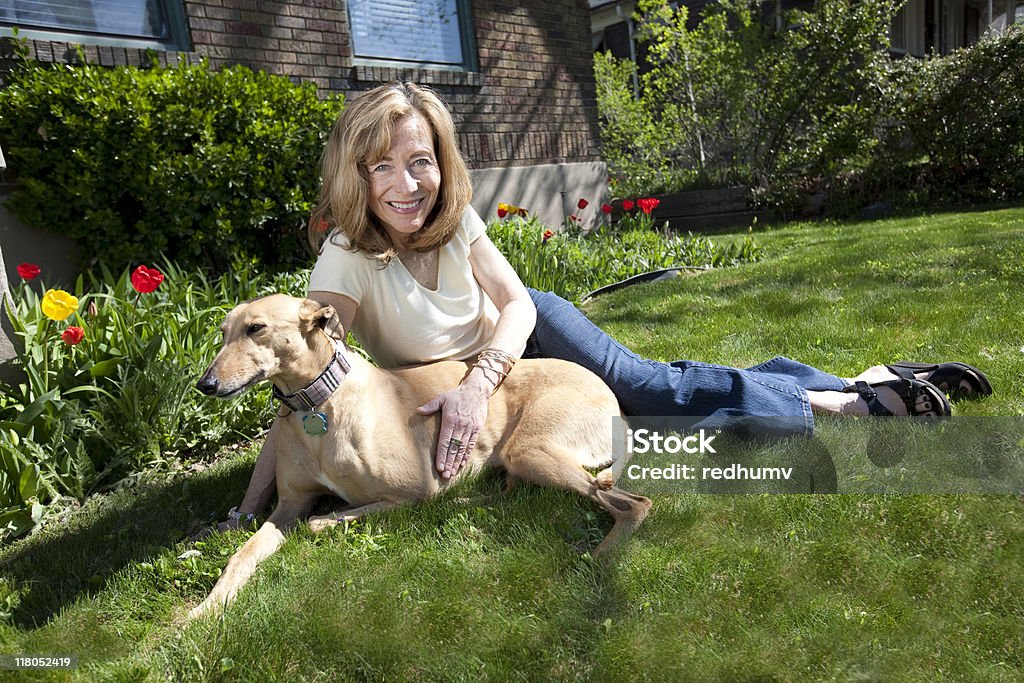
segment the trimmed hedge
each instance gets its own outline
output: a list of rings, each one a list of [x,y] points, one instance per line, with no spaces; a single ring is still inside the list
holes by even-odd
[[[47,67],[25,59],[17,64],[0,96],[0,139],[19,186],[7,205],[25,223],[74,238],[89,264],[100,262],[115,270],[139,262],[170,258],[184,268],[199,267],[218,273],[259,262],[260,269],[284,270],[309,261],[303,230],[319,189],[318,161],[329,130],[344,104],[340,96],[320,100],[313,84],[297,85],[287,79],[237,66],[213,72],[206,63],[147,68],[82,65]]]
[[[872,164],[863,174],[866,185],[908,194],[919,202],[941,203],[986,202],[1024,198],[1024,26],[1016,26],[1002,34],[983,38],[978,44],[943,58],[923,61],[905,60],[899,64],[887,108],[888,120]]]

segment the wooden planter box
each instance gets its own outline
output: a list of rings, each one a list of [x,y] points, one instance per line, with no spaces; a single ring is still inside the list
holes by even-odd
[[[752,210],[748,204],[749,189],[745,187],[729,187],[713,189],[690,191],[650,196],[659,199],[660,205],[651,213],[658,227],[667,221],[670,228],[677,231],[708,232],[722,232],[749,227],[756,217],[758,223],[762,223],[768,219],[768,212]],[[616,202],[616,209],[611,216],[616,221],[621,214],[620,202]]]

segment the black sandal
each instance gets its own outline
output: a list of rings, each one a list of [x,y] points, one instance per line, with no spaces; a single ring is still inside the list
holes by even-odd
[[[966,398],[975,398],[992,395],[993,391],[990,382],[983,372],[973,366],[959,362],[947,362],[936,364],[909,362],[899,362],[885,366],[895,374],[906,379],[915,379],[915,372],[925,372],[929,373],[924,379],[948,394],[955,399]],[[961,383],[964,379],[971,385],[970,390],[961,389]]]
[[[947,417],[951,415],[951,405],[941,390],[931,383],[923,380],[904,378],[902,379],[871,383],[858,381],[842,390],[847,393],[858,393],[866,402],[871,416],[896,416],[878,400],[876,387],[885,387],[895,391],[906,407],[909,416],[932,416],[927,413],[934,413],[939,417]],[[923,395],[931,401],[919,408],[918,401]]]

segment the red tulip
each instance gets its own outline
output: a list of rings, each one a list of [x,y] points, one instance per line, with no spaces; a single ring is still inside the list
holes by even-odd
[[[602,204],[601,211],[605,214],[607,215],[612,213],[613,209],[612,205],[605,203],[606,204]]]
[[[499,207],[497,210],[497,214],[499,218],[504,218],[507,216],[508,210],[503,207]]]
[[[156,269],[148,268],[141,264],[131,275],[131,282],[135,290],[140,293],[150,293],[156,290],[159,285],[163,282],[164,278],[163,274]]]
[[[85,333],[82,327],[75,326],[70,326],[65,329],[61,335],[61,338],[66,345],[73,346],[79,344],[84,339]]]
[[[588,205],[588,201],[585,199],[581,198],[578,202],[578,209],[581,210],[585,209]]]
[[[633,200],[623,200],[622,207],[624,211],[629,211],[634,208],[634,204]]]
[[[17,266],[17,271],[20,277],[24,280],[31,280],[38,276],[41,272],[40,267],[34,264],[26,263],[22,263]]]
[[[660,204],[660,200],[653,198],[646,198],[642,199],[638,199],[637,203],[645,214],[650,214]]]
[[[542,238],[542,243],[546,243],[550,238],[554,236],[554,233],[550,230],[546,230],[543,235]]]

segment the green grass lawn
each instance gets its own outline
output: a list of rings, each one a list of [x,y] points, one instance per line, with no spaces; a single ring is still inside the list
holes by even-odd
[[[1024,680],[1024,498],[1017,496],[662,495],[641,530],[607,563],[596,563],[576,548],[593,546],[610,526],[609,518],[575,495],[525,486],[485,507],[460,501],[459,495],[500,488],[499,478],[486,475],[439,500],[378,516],[316,537],[301,529],[264,565],[223,618],[187,623],[184,614],[204,596],[245,533],[224,534],[197,546],[200,556],[183,558],[185,529],[239,501],[256,452],[254,447],[228,454],[206,471],[162,477],[89,503],[65,521],[2,551],[0,565],[0,652],[23,654],[78,654],[77,670],[36,674],[38,680],[595,680]],[[955,405],[958,415],[1024,417],[1024,209],[1012,208],[858,223],[789,226],[756,235],[768,253],[763,262],[620,291],[586,305],[587,314],[616,337],[646,355],[663,360],[685,357],[743,367],[782,354],[846,376],[883,361],[961,359],[985,369],[997,395]]]

